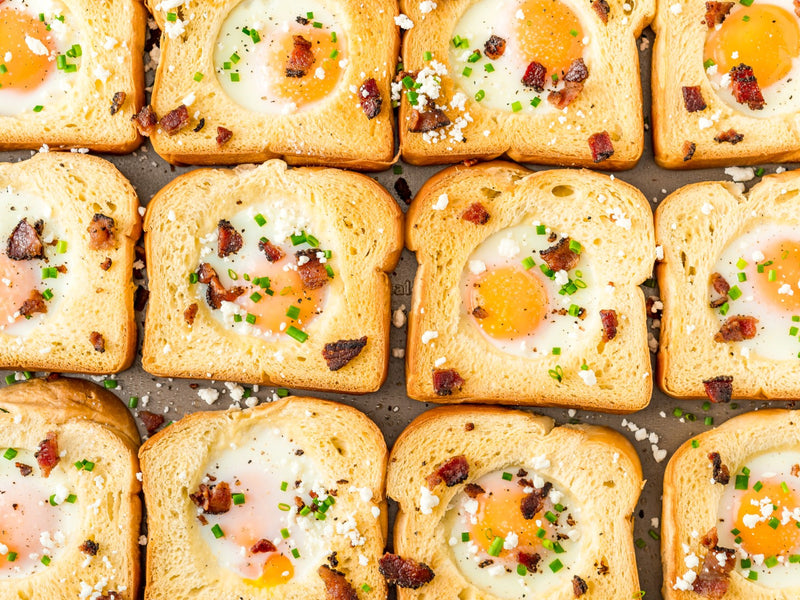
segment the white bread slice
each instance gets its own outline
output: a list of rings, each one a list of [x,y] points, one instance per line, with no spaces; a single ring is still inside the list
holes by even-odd
[[[699,0],[687,2],[660,1],[652,27],[656,34],[653,50],[651,79],[653,135],[656,163],[664,168],[683,169],[759,164],[774,162],[792,162],[800,160],[800,136],[793,125],[797,117],[797,111],[768,117],[751,117],[733,108],[720,98],[712,87],[704,66],[704,47],[709,27],[705,24],[706,2]],[[699,86],[706,109],[689,113],[681,89],[685,87]],[[715,136],[732,129],[744,138],[735,144],[715,141]]]
[[[110,162],[80,153],[38,153],[27,161],[0,164],[0,189],[7,189],[41,198],[48,205],[51,216],[44,219],[45,232],[62,232],[67,245],[63,254],[45,240],[45,255],[51,263],[41,262],[41,266],[63,264],[68,270],[57,277],[70,282],[64,294],[57,294],[48,304],[48,313],[33,316],[42,320],[29,331],[18,334],[11,331],[0,331],[0,368],[107,374],[122,371],[130,365],[135,354],[136,332],[133,303],[134,285],[132,277],[135,244],[141,233],[138,196],[129,182]],[[114,219],[113,235],[107,248],[91,249],[92,237],[88,230],[97,213]],[[94,332],[103,336],[101,352],[92,340]],[[48,286],[49,278],[37,286],[42,293]],[[20,217],[14,217],[4,231],[15,226]],[[2,237],[2,252],[6,252],[7,237]]]
[[[637,286],[649,276],[655,251],[651,211],[645,198],[632,186],[593,172],[560,170],[533,172],[509,163],[493,162],[471,167],[455,166],[440,172],[426,183],[415,198],[407,216],[407,246],[416,253],[419,264],[414,287],[406,358],[408,395],[414,399],[439,402],[472,401],[578,407],[613,412],[628,412],[644,408],[650,400],[651,381],[643,295]],[[495,348],[470,321],[457,287],[473,250],[495,232],[523,223],[536,221],[581,243],[595,270],[599,309],[616,310],[619,326],[615,339],[603,344],[603,327],[585,333],[585,344],[559,356],[515,356]],[[447,358],[441,369],[455,369],[465,381],[460,391],[440,397],[434,388],[432,374],[442,356]],[[491,216],[485,225],[477,225],[462,219],[463,212],[475,202],[482,204]],[[597,385],[587,385],[579,375],[583,361],[596,373]],[[547,374],[557,363],[565,374],[560,382]],[[437,207],[443,194],[447,197],[446,208],[438,211]]]
[[[705,397],[703,381],[720,376],[733,376],[733,397],[743,399],[794,399],[800,394],[800,367],[795,360],[773,360],[754,353],[745,358],[735,343],[716,343],[713,336],[720,330],[720,322],[710,305],[709,282],[718,258],[727,245],[750,227],[763,222],[797,225],[799,174],[794,171],[765,177],[744,195],[731,182],[709,182],[686,185],[667,197],[656,211],[656,240],[663,248],[663,259],[656,269],[664,307],[659,350],[658,379],[660,387],[674,397],[695,398]],[[750,314],[746,307],[732,305],[729,315]]]
[[[573,598],[573,576],[579,576],[589,587],[582,599],[632,598],[639,592],[632,536],[632,513],[644,484],[639,460],[634,449],[623,436],[607,428],[595,426],[554,426],[553,419],[525,412],[491,407],[462,406],[432,409],[413,421],[400,436],[392,450],[387,478],[387,494],[400,505],[394,528],[394,551],[399,555],[428,565],[436,576],[418,591],[398,589],[398,599],[427,598],[496,598],[492,594],[482,591],[466,579],[451,554],[442,521],[453,499],[463,486],[446,487],[440,484],[431,491],[440,501],[425,514],[421,509],[421,487],[428,485],[426,478],[438,465],[454,456],[464,455],[470,468],[464,484],[472,483],[485,474],[523,465],[530,478],[539,475],[570,493],[580,507],[580,518],[574,527],[581,530],[577,561],[561,580],[543,598]],[[526,575],[535,579],[537,573]]]
[[[156,152],[169,162],[189,164],[236,164],[280,158],[290,164],[335,166],[363,170],[384,170],[394,161],[394,118],[390,100],[390,84],[399,50],[399,33],[394,21],[398,8],[394,0],[323,2],[339,19],[339,35],[345,37],[348,47],[348,59],[340,80],[328,98],[318,105],[289,114],[270,115],[245,109],[230,98],[219,83],[213,56],[219,30],[231,10],[239,3],[231,0],[187,0],[183,2],[147,0],[147,5],[162,30],[161,56],[152,97],[152,107],[159,118],[192,99],[188,107],[191,120],[189,126],[171,136],[159,128],[150,136]],[[383,105],[379,115],[369,120],[359,104],[358,90],[368,78],[375,78]],[[230,140],[221,145],[217,142],[218,126],[233,132]],[[304,17],[307,9],[297,3],[298,16]],[[167,22],[169,12],[177,16],[175,22]],[[174,34],[175,24],[181,24],[182,33]],[[195,81],[195,73],[204,74],[201,81]],[[203,129],[194,132],[203,118]],[[228,77],[228,71],[221,71],[219,77]]]
[[[87,381],[62,378],[54,381],[33,380],[0,389],[0,449],[13,448],[20,453],[16,459],[34,452],[50,433],[56,434],[60,459],[54,470],[63,471],[69,482],[68,491],[76,496],[75,506],[78,510],[73,532],[67,536],[62,549],[49,564],[32,575],[0,579],[0,599],[15,600],[20,598],[64,600],[118,592],[121,599],[136,598],[139,582],[139,529],[141,516],[140,485],[137,479],[139,436],[130,412],[113,394]],[[79,548],[88,539],[98,544],[96,555],[91,558]],[[85,460],[94,463],[91,469],[78,469],[72,464]],[[40,479],[42,475],[34,460],[32,478]]]
[[[364,175],[331,169],[315,168],[289,169],[283,161],[273,160],[259,166],[245,166],[232,170],[198,170],[178,178],[158,193],[149,206],[145,224],[150,290],[142,364],[147,371],[162,376],[208,378],[360,393],[377,390],[385,378],[389,352],[390,287],[387,273],[397,262],[402,246],[402,215],[396,203],[380,185]],[[329,297],[322,314],[304,329],[309,336],[303,344],[284,334],[274,341],[227,329],[216,320],[203,296],[202,285],[190,283],[189,276],[203,260],[198,239],[217,231],[218,221],[271,199],[291,198],[293,211],[314,218],[314,234],[333,252],[330,264],[336,275],[328,281]],[[365,349],[350,363],[336,371],[330,370],[322,354],[325,344],[367,336]],[[184,318],[184,313],[192,303],[200,306],[192,326]]]
[[[61,100],[43,104],[40,113],[30,110],[14,115],[0,115],[0,150],[38,149],[44,145],[53,149],[88,148],[94,151],[123,154],[131,152],[140,146],[142,139],[131,119],[141,108],[144,98],[144,71],[142,57],[144,46],[147,13],[142,0],[115,0],[111,2],[98,2],[94,0],[63,0],[70,13],[64,22],[68,28],[75,22],[80,30],[81,57],[67,60],[79,65],[77,72],[70,75],[72,87],[69,93]]]
[[[324,541],[337,556],[338,569],[358,592],[359,599],[386,598],[386,585],[378,571],[377,561],[383,551],[388,524],[384,488],[387,451],[383,437],[377,426],[359,411],[341,404],[311,398],[294,397],[243,411],[194,413],[158,433],[143,445],[140,452],[149,528],[146,600],[207,600],[219,598],[262,598],[294,600],[326,597],[322,581],[317,575],[317,565],[312,565],[307,578],[295,579],[271,589],[258,589],[242,580],[236,573],[219,565],[201,535],[198,510],[189,497],[203,481],[208,461],[249,432],[274,430],[304,452],[303,457],[316,465],[323,478],[320,484],[330,490],[336,489],[335,503],[326,514],[332,529]],[[353,547],[350,534],[353,530],[363,537],[363,543]],[[258,502],[258,498],[246,497],[246,502]],[[275,448],[264,448],[265,453],[276,452]],[[353,527],[343,525],[349,520]],[[361,554],[367,561],[359,560]]]
[[[489,108],[467,93],[466,103],[452,102],[459,89],[454,80],[455,67],[450,62],[449,55],[454,35],[460,34],[456,27],[463,14],[478,2],[471,0],[441,2],[431,11],[425,12],[431,4],[414,0],[400,0],[401,12],[409,16],[414,25],[404,36],[402,48],[404,70],[413,74],[430,65],[424,58],[428,52],[447,70],[441,77],[441,88],[435,105],[443,107],[453,125],[428,133],[410,132],[409,123],[413,108],[404,92],[398,117],[401,152],[404,160],[415,165],[445,164],[474,159],[490,160],[503,156],[515,161],[560,166],[576,166],[615,170],[632,168],[640,158],[644,147],[644,133],[637,39],[655,14],[655,2],[651,0],[638,1],[610,0],[605,4],[610,10],[605,24],[589,2],[565,2],[577,14],[589,45],[583,56],[589,75],[579,96],[563,110],[548,110],[547,90],[541,94],[541,104],[533,110],[528,104],[535,95],[521,83],[526,68],[520,68],[517,89],[508,89],[507,96],[521,100],[521,112],[515,112]],[[611,157],[595,163],[589,142],[590,136],[607,132],[614,151]],[[484,51],[484,43],[493,32],[487,31],[485,39],[469,40],[468,53],[475,50]],[[445,132],[439,140],[430,141],[436,132]],[[464,140],[457,139],[456,129],[461,129]],[[483,71],[482,63],[473,67]]]

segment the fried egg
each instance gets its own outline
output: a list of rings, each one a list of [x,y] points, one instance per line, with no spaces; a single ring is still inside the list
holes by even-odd
[[[800,450],[787,449],[769,452],[749,458],[726,486],[719,505],[717,527],[719,546],[737,549],[735,569],[750,581],[769,588],[796,587],[800,569],[800,463]]]
[[[252,206],[232,216],[228,221],[242,237],[243,243],[241,250],[225,257],[218,256],[218,228],[201,239],[200,262],[212,265],[225,289],[240,287],[245,291],[232,302],[223,301],[220,309],[211,311],[215,319],[225,327],[240,334],[259,336],[272,342],[290,335],[296,339],[304,337],[307,328],[325,309],[330,291],[336,280],[336,262],[326,240],[314,237],[315,228],[311,219],[293,207],[294,203],[290,198]],[[305,251],[322,264],[327,272],[327,281],[320,287],[312,289],[305,285],[299,273],[299,267],[309,259],[297,254]],[[263,239],[280,250],[282,257],[272,263],[260,247]],[[198,299],[206,305],[207,286],[198,282],[196,289]]]
[[[207,486],[226,482],[230,487],[233,501],[230,510],[224,513],[203,515],[205,522],[197,521],[201,536],[220,565],[236,574],[249,584],[261,588],[268,588],[287,583],[294,579],[303,579],[331,554],[330,537],[333,531],[327,518],[336,513],[335,498],[329,495],[326,480],[320,473],[316,464],[303,453],[301,448],[285,437],[280,430],[253,427],[244,436],[242,443],[231,443],[210,458],[203,471],[206,475],[203,481]],[[261,539],[269,542],[271,550],[254,552]],[[298,507],[297,498],[301,499],[307,510]],[[198,517],[203,511],[198,508]]]
[[[736,3],[723,23],[710,30],[707,36],[704,49],[704,66],[711,82],[718,94],[728,105],[749,116],[767,118],[772,115],[800,111],[800,25],[792,0],[755,0],[748,5]],[[731,69],[742,64],[751,67],[763,95],[766,106],[759,110],[752,110],[745,104],[738,103],[731,92],[730,75]]]
[[[69,259],[71,255],[68,237],[59,224],[58,216],[47,202],[35,195],[8,188],[0,189],[0,332],[22,337],[44,325],[48,314],[56,309],[60,301],[69,291],[72,280]],[[44,258],[17,260],[10,258],[8,252],[9,237],[23,219],[33,227],[39,221],[42,225],[41,238],[44,248]],[[37,312],[26,317],[21,309],[26,301],[39,293],[47,305],[47,313]]]
[[[348,63],[347,36],[338,14],[318,0],[304,0],[296,4],[279,0],[244,0],[233,9],[221,27],[214,51],[214,63],[217,76],[227,95],[240,106],[255,112],[285,114],[312,107],[327,98],[337,85]],[[287,64],[293,51],[296,35],[310,43],[313,62],[303,76],[287,76]]]
[[[72,492],[71,484],[62,461],[52,470],[47,478],[43,478],[33,451],[11,448],[0,448],[0,580],[4,579],[26,577],[47,568],[58,560],[75,529],[78,513],[79,500]],[[30,475],[22,476],[22,470],[25,466],[31,469]]]
[[[769,359],[797,359],[800,355],[800,259],[800,236],[796,227],[767,223],[752,228],[736,238],[727,246],[714,266],[714,271],[722,275],[731,287],[726,302],[714,310],[721,324],[731,317],[737,315],[751,316],[758,320],[755,338],[735,342],[744,356],[752,352]]]
[[[571,567],[577,562],[580,552],[580,508],[569,495],[534,472],[528,472],[519,466],[512,466],[503,471],[497,471],[484,475],[473,483],[484,491],[471,498],[464,489],[454,497],[444,518],[445,535],[449,542],[451,556],[465,578],[489,594],[503,598],[546,597],[548,590],[561,585],[564,579],[572,579]],[[525,519],[521,509],[523,498],[547,485],[552,487],[536,513],[529,519]]]
[[[82,54],[80,24],[64,3],[58,0],[6,0],[0,4],[0,115],[15,115],[30,111],[38,112],[47,111],[49,106],[65,98],[72,87],[81,62]]]
[[[560,89],[564,84],[552,85],[554,77],[561,79],[574,59],[583,58],[587,64],[589,39],[588,32],[579,18],[580,11],[568,0],[482,0],[475,3],[464,13],[452,32],[449,55],[456,84],[464,93],[490,108],[515,112],[528,111],[542,112],[555,109],[546,100],[547,91],[538,93],[522,84],[522,79],[530,63],[535,61],[546,67],[546,89]],[[505,40],[505,50],[498,59],[486,57],[484,45],[493,34]]]
[[[578,240],[564,242],[579,255],[577,265],[569,271],[552,272],[540,253],[557,245],[563,238],[542,224],[534,223],[504,229],[487,238],[472,252],[463,270],[460,285],[464,318],[488,341],[503,352],[526,357],[558,355],[582,344],[586,336],[585,331],[600,328],[592,264]]]

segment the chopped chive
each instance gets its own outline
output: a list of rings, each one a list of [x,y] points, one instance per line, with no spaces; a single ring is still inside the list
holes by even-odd
[[[480,51],[476,50],[467,58],[467,62],[471,63],[475,63],[479,60],[481,56]]]
[[[711,402],[707,401],[703,403],[702,408],[703,411],[707,411],[710,410],[711,406]]]
[[[300,515],[303,516],[307,516],[311,511],[309,507],[308,506],[304,506],[299,512]]]
[[[485,91],[481,89],[476,92],[475,96],[475,100],[478,102],[482,101],[485,97]]]
[[[525,269],[528,270],[534,266],[535,266],[535,263],[532,257],[528,256],[522,260],[522,264]]]
[[[652,539],[657,541],[660,540],[660,534],[656,531],[652,529],[651,528],[648,532],[649,535]]]
[[[555,380],[560,383],[563,379],[563,368],[559,365],[555,365],[557,366],[553,369],[548,370],[548,375]]]
[[[293,338],[300,343],[304,343],[308,338],[308,334],[299,329],[292,325],[290,325],[286,331],[287,335]]]
[[[708,59],[703,63],[704,69],[708,70],[711,67],[716,64],[714,60],[712,59]]]
[[[199,281],[199,277],[197,273],[193,272],[189,274],[189,281],[191,284],[195,284]]]
[[[118,387],[118,383],[117,380],[111,379],[106,379],[108,380],[104,380],[103,384],[105,389],[114,389]]]
[[[484,65],[484,70],[488,73],[494,72],[495,70],[494,66],[490,63],[488,63]]]
[[[255,292],[249,296],[250,300],[255,303],[259,302],[263,297],[262,295],[257,292]]]
[[[306,235],[306,240],[309,245],[313,247],[319,247],[319,240],[314,236],[310,234]]]
[[[742,272],[737,273],[738,282],[745,282],[747,279],[746,273]]]
[[[541,102],[541,98],[537,96],[532,99],[530,103],[534,108],[538,107]]]
[[[297,559],[300,557],[300,553],[298,549],[297,548],[293,548],[291,551],[292,556],[296,559]]]
[[[253,30],[252,29],[250,36],[254,44],[260,43],[261,39],[260,35],[257,31]]]
[[[546,227],[543,225],[537,225],[536,228],[536,233],[539,235],[545,235],[546,233]]]
[[[16,552],[9,552],[7,555],[7,559],[9,562],[13,562],[16,561],[17,556],[18,556]]]
[[[223,70],[230,70],[232,67],[232,63],[229,61],[224,61],[223,64]]]
[[[233,64],[237,64],[241,59],[242,58],[238,55],[239,54],[235,52],[231,55],[230,60]]]
[[[785,483],[787,482],[782,482],[780,487],[782,488],[783,493],[787,494],[789,493],[789,489],[787,484]]]
[[[558,519],[557,515],[550,511],[547,511],[544,516],[551,523],[555,523]]]
[[[578,31],[573,29],[569,32],[572,37],[577,37],[578,33]]]
[[[741,297],[742,293],[739,287],[735,285],[729,289],[728,296],[729,296],[731,300],[735,300]]]
[[[76,502],[77,498],[78,497],[74,494],[69,494],[65,500],[65,502],[72,504],[74,504]]]
[[[331,41],[332,43],[336,43],[337,41],[337,36],[336,32],[331,32]]]
[[[301,233],[297,235],[293,234],[290,237],[293,246],[296,246],[306,242],[306,236],[305,232],[301,232]]]
[[[519,576],[525,576],[527,573],[527,569],[524,565],[520,564],[518,564],[516,568],[516,571]]]
[[[798,327],[796,326],[792,326],[791,328],[790,326],[789,335],[792,336],[796,336],[798,332]]]
[[[559,559],[555,559],[554,561],[549,564],[549,567],[554,574],[563,568],[563,564]]]
[[[372,591],[372,590],[371,586],[365,583],[361,587],[362,591],[367,592],[367,593]]]
[[[5,64],[0,64],[0,74],[4,74],[7,73],[8,70]]]
[[[513,477],[513,476],[511,473],[507,472],[503,472],[502,475],[502,479],[506,481],[511,481]]]
[[[46,289],[42,293],[43,298],[46,300],[50,300],[53,298],[54,294],[50,288]]]
[[[329,278],[334,278],[334,273],[333,269],[330,264],[326,264],[325,267],[326,273],[328,274]]]
[[[788,557],[789,562],[794,564],[796,563],[800,563],[800,554],[793,554]]]
[[[761,167],[758,167],[755,171],[756,176],[761,177],[765,173],[765,169]],[[749,20],[749,17],[745,17],[746,20]]]
[[[684,416],[687,421],[693,422],[695,421],[697,417],[692,413],[687,412]]]
[[[467,532],[462,532],[461,537],[461,541],[464,542],[468,542],[470,539],[470,534]]]
[[[741,270],[742,270],[747,266],[747,262],[742,258],[739,258],[736,264],[737,268]]]
[[[281,491],[287,491],[288,487],[288,482],[285,481],[281,483],[280,487]]]
[[[399,164],[395,164],[394,166],[393,164],[393,172],[395,175],[399,175],[403,174],[403,166]]]
[[[64,55],[58,55],[56,61],[58,70],[63,70],[66,68],[67,64],[67,57]]]
[[[58,270],[54,267],[46,267],[42,269],[42,279],[56,279],[58,276]]]
[[[235,493],[230,496],[234,505],[241,505],[245,504],[245,495],[242,493]]]
[[[488,550],[488,554],[495,557],[499,556],[504,544],[504,538],[497,536],[495,536]]]
[[[333,49],[329,56],[330,59],[334,59],[338,56],[339,52],[337,49]]]
[[[312,20],[314,17],[314,13],[312,12],[308,12],[306,13],[306,17],[308,20]]]
[[[691,441],[691,444],[692,448],[696,448],[695,449],[699,447],[699,441],[695,439]]]
[[[683,414],[683,410],[677,407],[675,409],[674,407],[672,414],[676,417],[681,417]]]
[[[228,274],[229,278],[235,281],[236,280],[238,280],[238,274],[232,269],[228,269]]]
[[[707,426],[712,426],[713,424],[713,417],[709,416],[708,416],[704,418],[704,424]]]
[[[128,404],[129,408],[135,408],[138,406],[139,398],[135,396],[130,396]]]
[[[282,397],[287,397],[289,394],[289,390],[285,388],[277,388],[275,394],[279,397],[284,398]]]
[[[235,72],[234,72],[230,74],[230,80],[233,82],[239,82],[240,80],[240,74]]]
[[[288,504],[284,503],[279,503],[278,506],[279,510],[280,510],[283,512],[287,512],[289,511],[291,507]]]
[[[536,536],[541,539],[544,539],[546,532],[543,528],[539,528],[536,533]]]
[[[62,254],[66,253],[68,245],[68,242],[65,240],[59,240],[57,244],[56,249],[58,254]]]
[[[777,273],[775,269],[770,269],[768,272],[768,279],[771,283],[772,282],[776,281]]]
[[[780,520],[775,517],[771,517],[768,521],[768,526],[775,530],[776,530],[780,524]]]
[[[319,22],[316,21],[312,23],[313,27],[319,29],[323,28],[323,24],[320,22]]]
[[[166,17],[168,22],[176,22],[177,20],[177,15],[176,13],[172,13],[170,12],[169,14],[168,12]]]
[[[582,310],[579,306],[575,304],[571,304],[568,309],[568,314],[571,316],[575,317],[579,316]]]
[[[26,380],[30,380],[33,376],[33,373],[29,371],[25,371],[24,370],[23,375]]]
[[[49,556],[46,555],[41,557],[41,563],[45,565],[45,566],[49,566],[51,559]]]
[[[753,0],[739,0],[740,4],[747,7],[751,6],[753,4]]]
[[[720,308],[720,313],[723,317],[724,316],[729,312],[730,306],[728,302],[725,302]]]
[[[246,318],[245,316],[245,321],[250,324],[253,325],[255,324],[257,317],[251,313],[247,313]]]
[[[82,462],[83,466],[83,470],[90,472],[93,471],[94,467],[95,467],[95,463],[84,459]]]
[[[198,82],[202,81],[202,80],[204,77],[203,73],[199,72],[196,72],[193,77],[194,81]]]
[[[472,68],[465,66],[463,70],[462,71],[462,75],[465,77],[469,77],[472,73]]]
[[[294,305],[293,305],[288,308],[286,312],[286,316],[292,319],[296,319],[298,318],[300,314],[300,310],[298,306]]]
[[[233,317],[234,322],[239,323],[242,321],[242,316],[239,314],[234,314]]]
[[[511,107],[513,112],[517,112],[521,111],[522,107],[521,103],[520,101],[516,101],[511,104]]]
[[[5,383],[8,385],[15,383],[16,379],[14,374],[10,374],[5,377]]]
[[[634,543],[637,548],[642,549],[646,547],[646,542],[641,538],[637,538]]]
[[[778,560],[776,556],[769,556],[771,557],[767,557],[764,561],[764,565],[770,569],[778,564]]]
[[[212,528],[211,531],[215,538],[218,539],[222,537],[225,535],[222,529],[219,524],[215,524]]]
[[[17,450],[12,448],[8,448],[3,455],[4,458],[8,460],[12,460],[18,455],[18,451]]]
[[[423,54],[423,58],[425,61],[429,61],[432,60],[433,56],[432,52],[428,51],[425,51]]]
[[[582,245],[578,242],[574,240],[571,239],[569,243],[569,249],[573,252],[577,254],[580,254],[582,250]]]
[[[759,481],[757,481],[754,485],[753,487],[754,491],[758,492],[763,488],[763,484]]]

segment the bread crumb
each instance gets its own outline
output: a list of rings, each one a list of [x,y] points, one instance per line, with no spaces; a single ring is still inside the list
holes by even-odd
[[[405,325],[407,321],[405,311],[407,307],[403,304],[397,309],[393,312],[392,319],[392,323],[395,328],[401,328]]]
[[[397,347],[399,348],[393,348],[392,350],[392,354],[393,358],[401,359],[404,358],[405,354],[405,348],[401,348]]]

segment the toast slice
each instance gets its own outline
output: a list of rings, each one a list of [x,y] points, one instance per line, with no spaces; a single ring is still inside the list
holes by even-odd
[[[700,398],[709,395],[713,401],[725,401],[731,398],[772,399],[792,399],[800,395],[800,367],[797,363],[798,344],[791,331],[795,325],[797,282],[788,267],[798,261],[791,242],[796,236],[800,176],[796,171],[766,176],[745,195],[729,182],[711,182],[692,184],[679,189],[664,200],[656,212],[657,241],[663,248],[663,259],[656,269],[664,307],[659,355],[658,379],[663,391],[675,397]],[[774,250],[776,244],[785,245],[785,249]],[[734,335],[733,326],[741,331]]]
[[[387,515],[384,486],[387,451],[380,429],[363,414],[345,405],[309,398],[295,397],[248,410],[192,414],[158,433],[144,444],[140,452],[149,528],[146,599],[283,598],[292,600],[333,597],[386,598],[386,585],[377,570],[387,531]],[[342,595],[326,595],[328,586]],[[258,468],[248,467],[252,458]],[[214,499],[211,506],[203,500]]]
[[[157,194],[148,208],[145,224],[150,290],[142,363],[147,371],[161,376],[218,379],[360,393],[377,390],[385,379],[389,350],[390,288],[387,272],[396,265],[402,246],[402,214],[393,199],[372,179],[355,173],[319,168],[288,169],[285,163],[274,159],[260,166],[241,167],[235,170],[198,170],[178,178]],[[202,271],[211,266],[214,277],[205,277]]]
[[[414,287],[406,356],[408,396],[419,400],[450,403],[472,401],[578,407],[613,412],[630,412],[648,405],[652,385],[646,337],[644,298],[639,286],[649,275],[655,253],[651,211],[640,191],[620,181],[586,171],[545,171],[533,173],[511,163],[495,162],[471,167],[450,167],[430,179],[417,194],[407,216],[407,246],[416,253],[419,264]]]
[[[139,147],[142,139],[131,119],[141,108],[144,98],[143,54],[146,23],[146,10],[141,0],[116,0],[112,3],[87,0],[73,0],[54,2],[29,2],[25,0],[6,0],[0,13],[6,47],[0,48],[0,150],[86,148],[99,152],[128,153]]]
[[[642,97],[636,39],[653,18],[656,3],[649,0],[633,3],[616,0],[545,2],[529,0],[430,2],[400,0],[401,12],[407,15],[413,25],[403,36],[403,70],[395,86],[395,99],[400,99],[399,130],[402,157],[411,164],[424,165],[506,157],[514,161],[563,166],[577,166],[614,170],[633,168],[644,148]],[[548,17],[540,18],[541,12],[552,13],[556,26]]]
[[[77,598],[134,598],[139,585],[139,530],[141,514],[140,485],[137,479],[139,435],[130,413],[114,395],[89,382],[64,378],[51,381],[33,380],[0,389],[0,487],[3,491],[0,507],[3,524],[0,531],[0,598],[10,600],[23,597],[62,600]]]
[[[390,85],[399,49],[399,35],[393,19],[398,13],[394,0],[374,0],[367,4],[355,0],[333,3],[323,0],[304,0],[296,5],[276,0],[251,0],[241,3],[218,0],[190,0],[183,2],[148,0],[147,4],[162,31],[161,56],[152,97],[152,110],[155,116],[146,132],[150,135],[156,152],[169,162],[191,164],[235,164],[281,158],[290,164],[334,166],[367,170],[385,170],[394,160],[393,113],[390,102]]]
[[[135,354],[136,334],[133,303],[134,287],[132,276],[135,243],[141,232],[138,198],[132,186],[114,166],[101,158],[74,153],[40,153],[26,161],[0,164],[0,244],[0,271],[3,275],[0,290],[0,368],[108,374],[125,370],[131,363]]]
[[[464,406],[436,408],[418,417],[403,432],[392,450],[387,478],[387,494],[400,505],[394,531],[394,550],[401,559],[426,566],[433,574],[416,592],[408,587],[409,581],[399,580],[398,598],[515,597],[540,597],[631,598],[639,592],[632,536],[632,513],[643,484],[640,464],[635,451],[623,436],[606,428],[594,426],[554,426],[552,419],[525,412],[488,407]]]

